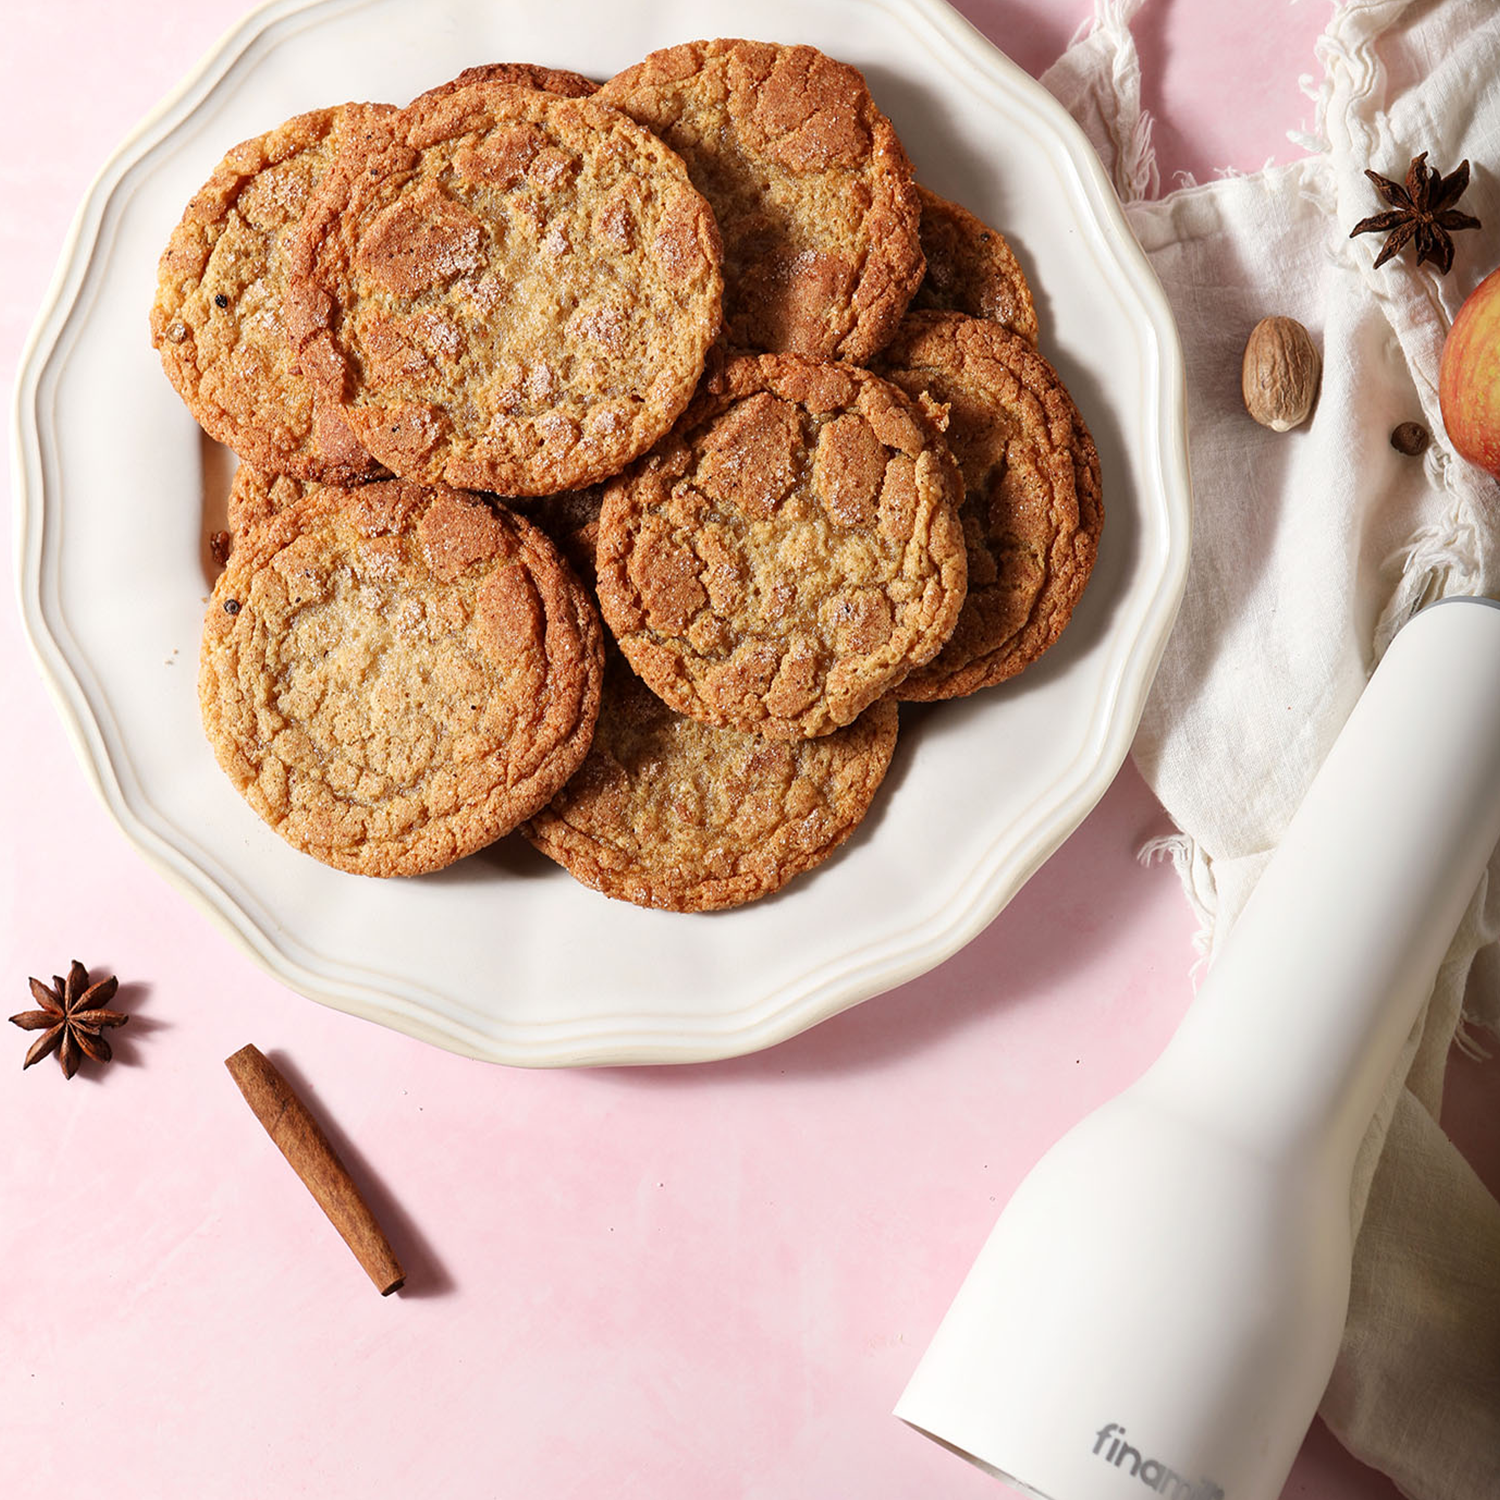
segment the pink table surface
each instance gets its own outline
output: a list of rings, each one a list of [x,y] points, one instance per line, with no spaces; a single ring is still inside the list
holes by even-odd
[[[678,1069],[525,1072],[472,1063],[306,1001],[267,977],[134,853],[91,795],[8,607],[0,618],[8,836],[0,876],[0,1014],[26,1007],[25,976],[51,974],[73,957],[121,976],[131,1025],[117,1037],[118,1064],[65,1083],[52,1064],[21,1074],[22,1034],[0,1034],[0,1265],[0,1494],[16,1499],[257,1496],[818,1497],[976,1496],[1006,1491],[892,1419],[890,1408],[999,1208],[1031,1162],[1073,1121],[1143,1069],[1188,1002],[1192,922],[1171,869],[1138,864],[1140,844],[1169,825],[1129,765],[1078,831],[977,941],[937,970],[757,1057]],[[239,0],[59,0],[12,9],[0,65],[0,358],[8,386],[76,202],[117,141],[241,14]],[[1311,116],[1298,86],[1326,9],[1153,2],[1137,21],[1164,180],[1294,155],[1283,133]],[[342,1146],[410,1270],[404,1292],[380,1299],[240,1102],[221,1060],[250,1039],[284,1065]],[[1042,72],[1089,12],[1084,0],[965,0],[964,11],[1028,70]],[[1314,1427],[1285,1494],[1331,1500],[1392,1500],[1397,1491]],[[1496,1066],[1455,1061],[1449,1123],[1497,1183]]]

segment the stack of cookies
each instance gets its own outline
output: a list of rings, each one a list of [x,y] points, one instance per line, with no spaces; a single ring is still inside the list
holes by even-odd
[[[899,701],[955,698],[1012,678],[1058,638],[1089,576],[1102,520],[1098,455],[1076,408],[1037,346],[1038,320],[1025,277],[1001,234],[916,184],[903,147],[857,71],[810,48],[718,39],[658,51],[600,86],[576,74],[520,63],[475,68],[399,107],[353,103],[302,115],[231,151],[187,209],[162,258],[151,332],[169,377],[208,434],[237,452],[225,563],[207,613],[199,681],[204,724],[221,765],[254,809],[295,846],[341,870],[383,877],[436,870],[514,830],[605,895],[675,911],[725,908],[769,893],[826,858],[853,830],[875,798],[896,743]]]

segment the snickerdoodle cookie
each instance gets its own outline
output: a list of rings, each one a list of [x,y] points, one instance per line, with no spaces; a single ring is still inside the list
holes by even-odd
[[[306,113],[231,149],[187,207],[162,256],[149,326],[167,375],[204,430],[261,471],[343,484],[383,472],[345,424],[336,403],[317,398],[287,343],[282,317],[287,278],[286,252],[308,202],[338,148],[360,138],[390,106],[348,105]]]
[[[474,83],[504,83],[574,97],[587,97],[598,91],[597,83],[575,72],[529,63],[493,63],[468,67],[453,78],[417,96],[419,100],[443,95]]]
[[[764,896],[826,859],[863,819],[888,768],[897,738],[898,707],[892,699],[875,703],[851,725],[818,739],[788,741],[714,728],[673,712],[633,674],[617,652],[609,651],[600,716],[591,751],[577,775],[521,830],[531,842],[583,883],[619,900],[676,911],[703,911],[733,906]]]
[[[994,320],[1035,346],[1038,336],[1038,319],[1029,284],[1006,238],[960,205],[947,200],[918,185],[921,208],[920,236],[927,271],[911,305],[912,310],[929,309],[954,311]]]
[[[808,47],[724,39],[686,43],[656,52],[607,81],[598,96],[656,131],[683,158],[695,184],[713,206],[724,240],[726,336],[732,346],[864,362],[891,337],[922,276],[918,202],[908,159],[887,117],[877,108],[859,71]]]
[[[962,487],[953,460],[916,401],[864,369],[787,354],[736,357],[708,382],[668,438],[605,490],[597,548],[598,594],[605,619],[637,673],[674,709],[709,723],[786,739],[826,734],[850,722],[940,649],[954,627],[965,593],[965,547],[957,512]]]
[[[690,399],[721,321],[720,241],[711,211],[677,157],[647,129],[594,98],[573,98],[502,84],[479,83],[418,100],[392,117],[364,151],[341,154],[330,168],[293,245],[286,323],[302,366],[370,450],[399,475],[424,482],[526,496],[582,487],[615,472],[662,436]]]
[[[267,474],[246,463],[241,463],[235,471],[227,499],[227,525],[229,532],[235,535],[283,510],[304,496],[314,486],[286,475]]]
[[[215,587],[205,622],[199,684],[203,722],[220,764],[253,808],[290,843],[339,869],[379,877],[435,870],[489,843],[544,806],[583,761],[597,714],[602,671],[602,636],[593,604],[549,542],[525,520],[469,495],[380,480],[353,490],[322,487],[242,533]]]
[[[968,554],[968,597],[951,639],[936,658],[907,677],[897,690],[900,698],[931,700],[958,697],[1014,676],[1056,641],[1069,619],[1094,565],[1103,518],[1099,458],[1076,406],[1054,369],[1029,343],[995,323],[948,312],[912,313],[881,359],[880,372],[914,396],[924,395],[948,407],[947,440],[964,476],[963,528]]]

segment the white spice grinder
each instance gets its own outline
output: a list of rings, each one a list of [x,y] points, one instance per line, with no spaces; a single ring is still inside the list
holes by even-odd
[[[1173,1500],[1276,1500],[1327,1385],[1347,1313],[1351,1256],[1351,1182],[1356,1152],[1500,835],[1500,604],[1456,597],[1421,610],[1392,641],[1168,1047],[1141,1079],[1080,1123],[1043,1157],[1011,1198],[900,1400],[895,1414],[989,1472],[1044,1500],[1135,1500],[1148,1490]]]

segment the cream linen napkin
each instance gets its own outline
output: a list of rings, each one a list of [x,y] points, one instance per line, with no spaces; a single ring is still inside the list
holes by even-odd
[[[1129,22],[1141,0],[1099,0],[1095,20],[1042,80],[1090,134],[1173,306],[1186,353],[1196,533],[1186,597],[1133,748],[1137,763],[1181,832],[1162,844],[1182,873],[1209,957],[1236,917],[1389,638],[1420,601],[1453,593],[1500,593],[1500,487],[1446,447],[1436,396],[1442,338],[1464,297],[1500,259],[1500,14],[1495,0],[1352,0],[1336,9],[1316,51],[1323,69],[1306,159],[1155,196],[1158,186]],[[1417,1500],[1500,1500],[1500,1209],[1435,1123],[1449,1046],[1472,1045],[1475,1028],[1500,1029],[1500,862],[1473,903],[1363,1148],[1352,1209],[1358,1233],[1352,1303],[1343,1347],[1321,1414],[1347,1447]],[[1487,227],[1456,236],[1456,263],[1447,279],[1403,256],[1372,270],[1380,237],[1348,238],[1353,223],[1382,208],[1362,169],[1401,179],[1411,157],[1424,150],[1444,173],[1468,157],[1475,174],[1461,205]],[[1325,356],[1321,397],[1310,426],[1282,435],[1257,427],[1244,412],[1238,387],[1242,349],[1254,323],[1275,312],[1307,325]],[[1435,442],[1420,460],[1395,453],[1388,434],[1404,420],[1423,421]]]

